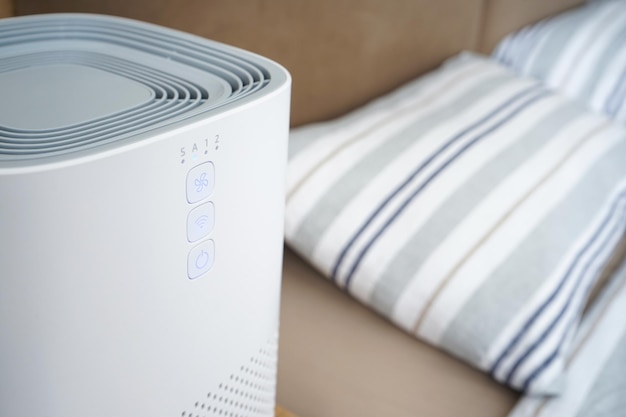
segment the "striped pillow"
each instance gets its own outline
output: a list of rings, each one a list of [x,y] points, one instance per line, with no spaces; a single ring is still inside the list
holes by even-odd
[[[626,330],[626,264],[624,264],[600,298],[585,317],[576,336],[573,348],[567,359],[566,375],[568,383],[562,394],[558,397],[524,396],[508,417],[542,417],[565,416],[578,417],[601,416],[626,416]]]
[[[285,238],[290,246],[336,284],[408,332],[463,359],[516,389],[544,393],[557,392],[563,357],[590,290],[624,230],[626,219],[626,136],[622,127],[546,90],[535,80],[516,77],[507,69],[487,59],[467,54],[445,64],[441,69],[338,120],[296,129],[291,134]]]
[[[594,110],[601,112],[616,120],[626,123],[626,0],[592,2],[582,7],[523,29],[505,38],[494,51],[494,57],[520,74],[532,76],[542,80],[548,87],[558,90],[564,95],[581,100]]]

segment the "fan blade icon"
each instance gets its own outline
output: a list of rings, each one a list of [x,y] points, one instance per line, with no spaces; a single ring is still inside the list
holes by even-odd
[[[200,177],[195,179],[194,182],[195,187],[196,185],[196,192],[201,192],[204,188],[208,186],[209,184],[207,177],[207,173],[203,172],[200,176]]]

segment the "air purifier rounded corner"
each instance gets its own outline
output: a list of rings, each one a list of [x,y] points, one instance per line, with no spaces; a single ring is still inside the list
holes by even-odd
[[[231,415],[257,417],[273,415],[275,388],[286,159],[289,118],[290,76],[280,65],[245,51],[169,29],[118,17],[78,14],[59,14],[0,19],[0,170],[0,334],[0,415],[57,417],[149,415],[154,417]]]

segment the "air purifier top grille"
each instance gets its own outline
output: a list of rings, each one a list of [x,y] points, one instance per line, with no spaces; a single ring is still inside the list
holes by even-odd
[[[120,141],[222,107],[267,89],[278,66],[255,55],[184,33],[126,19],[93,15],[58,14],[14,18],[0,21],[0,88],[3,98],[0,102],[0,161],[30,159],[70,153]]]

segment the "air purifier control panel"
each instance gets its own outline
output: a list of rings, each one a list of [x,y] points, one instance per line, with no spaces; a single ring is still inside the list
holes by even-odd
[[[201,242],[193,247],[188,254],[187,264],[188,278],[195,279],[209,271],[213,265],[215,256],[215,244],[213,240],[202,240],[208,237],[214,228],[215,220],[215,206],[213,202],[208,200],[213,192],[215,181],[215,168],[213,162],[205,162],[190,169],[186,179],[186,194],[187,202],[193,206],[187,217],[187,239],[189,243]]]

